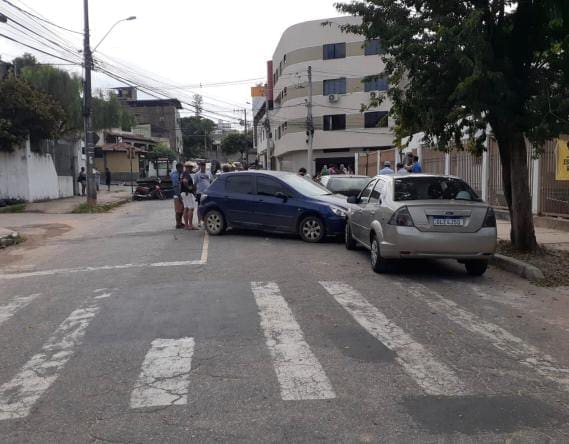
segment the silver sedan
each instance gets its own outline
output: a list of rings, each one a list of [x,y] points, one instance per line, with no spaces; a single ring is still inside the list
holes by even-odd
[[[377,272],[385,272],[390,259],[421,258],[445,258],[455,259],[464,264],[468,273],[472,275],[481,275],[486,271],[488,264],[496,249],[497,231],[494,211],[478,197],[468,184],[458,177],[438,175],[415,174],[404,176],[378,176],[372,179],[359,195],[348,199],[351,204],[346,225],[345,240],[347,249],[353,249],[359,244],[370,250],[372,268]]]

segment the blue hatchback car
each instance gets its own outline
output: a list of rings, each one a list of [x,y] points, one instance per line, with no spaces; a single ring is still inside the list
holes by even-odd
[[[329,190],[310,180],[292,173],[269,171],[248,171],[222,174],[202,195],[199,212],[208,233],[212,235],[220,235],[228,228],[239,228],[284,233],[298,233],[302,239],[308,242],[320,242],[327,236],[344,235],[347,205],[346,197],[332,194]]]

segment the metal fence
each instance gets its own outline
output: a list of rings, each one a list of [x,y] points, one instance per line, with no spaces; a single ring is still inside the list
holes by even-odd
[[[452,151],[447,159],[445,153],[434,149],[422,148],[421,162],[424,173],[439,174],[449,174],[461,177],[468,182],[479,195],[483,195],[486,189],[487,200],[493,207],[506,209],[507,205],[503,187],[501,162],[498,145],[495,139],[489,138],[486,157],[486,168],[484,168],[484,157],[475,155],[465,151]],[[530,143],[526,140],[527,152],[528,176],[530,194],[534,208],[540,215],[569,217],[569,181],[556,180],[557,146],[557,141],[553,140],[548,142],[543,146],[538,161],[534,159],[535,152]],[[358,173],[374,177],[385,161],[389,159],[394,169],[400,156],[396,148],[377,152],[365,153],[359,153],[358,164]],[[533,196],[534,190],[538,190],[539,196]],[[540,180],[537,187],[533,183],[536,179]],[[540,171],[533,171],[537,166]],[[566,140],[567,136],[561,138]]]

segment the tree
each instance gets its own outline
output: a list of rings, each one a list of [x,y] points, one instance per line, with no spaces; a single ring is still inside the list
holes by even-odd
[[[210,147],[212,146],[212,134],[215,127],[215,123],[209,119],[193,116],[191,117],[185,117],[181,119],[181,126],[183,138],[183,151],[185,159],[198,158],[205,156],[205,144]]]
[[[195,117],[200,118],[202,114],[203,110],[203,98],[202,96],[198,94],[194,94],[192,104],[195,110]]]
[[[154,162],[160,159],[166,159],[170,161],[176,160],[177,154],[166,145],[161,143],[152,149],[152,151],[148,152],[147,157],[150,161]]]
[[[362,24],[342,26],[344,31],[361,34],[368,39],[379,39],[386,73],[390,80],[388,96],[393,101],[392,114],[398,122],[399,136],[425,131],[425,141],[447,151],[452,144],[462,150],[464,134],[469,136],[469,144],[481,152],[489,124],[498,142],[503,174],[503,184],[511,218],[511,238],[513,246],[520,250],[535,250],[536,244],[531,208],[525,135],[535,148],[541,146],[545,141],[569,130],[569,3],[556,0],[484,0],[445,1],[435,0],[369,0],[336,4],[339,11],[362,17]],[[378,104],[381,98],[371,102]]]
[[[93,97],[92,102],[93,128],[97,130],[115,128],[120,128],[126,131],[130,131],[136,122],[134,116],[124,107],[120,103],[117,97],[113,94],[106,100],[102,95],[98,97]]]
[[[221,149],[225,154],[230,155],[234,154],[238,152],[241,154],[241,159],[245,158],[245,154],[251,149],[253,145],[252,140],[252,135],[243,133],[234,133],[226,136],[222,141],[221,145]]]
[[[65,113],[59,104],[48,95],[32,87],[29,83],[13,77],[0,81],[0,151],[11,151],[25,142],[28,137],[32,140],[36,140],[52,138],[57,138],[61,132],[62,123],[65,117]]]

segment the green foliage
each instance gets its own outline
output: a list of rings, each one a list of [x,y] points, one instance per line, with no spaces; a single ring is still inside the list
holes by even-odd
[[[159,144],[158,146],[154,147],[154,149],[147,154],[147,158],[151,161],[155,161],[159,159],[167,158],[170,162],[177,159],[177,153],[172,150],[164,144]]]
[[[24,203],[19,203],[17,204],[9,205],[5,207],[0,207],[0,214],[5,213],[20,213],[24,212],[26,208],[26,204]]]
[[[135,124],[134,116],[125,108],[120,103],[117,97],[113,94],[106,100],[102,95],[98,97],[93,97],[92,102],[93,125],[95,130],[115,128],[120,128],[125,131],[130,131]]]
[[[391,87],[388,94],[393,102],[392,113],[399,123],[399,136],[425,130],[427,140],[445,150],[451,142],[462,148],[461,139],[465,132],[475,139],[480,150],[489,122],[496,132],[505,125],[512,132],[522,133],[537,144],[569,130],[569,3],[553,0],[532,2],[495,0],[480,1],[400,0],[374,0],[337,4],[339,11],[363,17],[362,26],[344,26],[343,30],[359,33],[370,39],[379,38]],[[381,96],[373,104],[381,102]]]
[[[196,117],[200,118],[203,111],[203,98],[202,96],[198,94],[194,94],[193,97],[192,105],[194,106],[195,110],[195,117]]]
[[[65,115],[62,128],[62,133],[69,133],[81,131],[83,127],[81,91],[82,91],[82,81],[80,77],[54,67],[45,65],[38,65],[33,57],[26,53],[23,57],[13,60],[20,77],[28,82],[37,89],[49,95],[58,102],[64,111]]]
[[[213,145],[212,136],[215,127],[215,123],[211,119],[193,116],[181,118],[181,126],[183,138],[183,151],[185,159],[199,158],[204,156],[205,152],[205,142],[209,148]]]
[[[248,151],[253,147],[252,138],[252,134],[237,133],[226,135],[221,144],[221,149],[225,154],[230,155],[237,153],[241,153],[241,157]]]
[[[60,136],[62,123],[65,117],[65,113],[59,104],[50,96],[34,88],[28,82],[10,77],[0,82],[0,150],[9,151],[24,143],[29,136],[33,140],[56,138]]]

